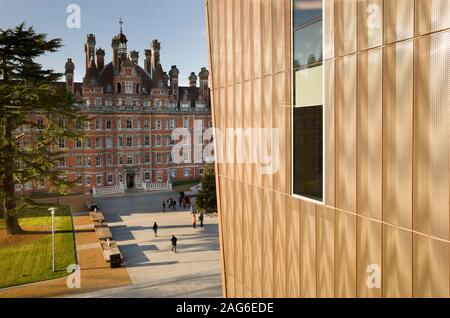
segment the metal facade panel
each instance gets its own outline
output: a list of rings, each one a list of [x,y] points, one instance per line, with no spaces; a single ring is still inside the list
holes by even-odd
[[[413,238],[414,247],[413,256],[413,297],[424,298],[424,297],[443,298],[447,298],[450,296],[449,291],[449,244],[450,243],[432,239],[422,235],[415,234]]]
[[[357,297],[368,298],[378,298],[382,297],[382,289],[368,284],[368,280],[374,284],[378,283],[381,284],[382,275],[382,224],[378,222],[369,220],[363,218],[359,218],[357,228]],[[373,277],[372,275],[377,274],[373,271],[375,267],[380,270],[380,277]],[[379,278],[379,282],[374,281]]]
[[[414,209],[413,213],[414,221],[414,230],[443,239],[449,240],[449,207],[450,151],[449,143],[450,137],[450,62],[449,54],[450,30],[423,37],[415,40],[415,94],[414,175]]]
[[[253,246],[252,251],[252,267],[253,265],[252,274],[252,293],[253,291],[252,297],[259,298],[263,296],[263,290],[262,261],[263,227],[262,219],[264,214],[263,210],[265,209],[263,198],[263,192],[260,188],[256,187],[251,187],[252,195],[252,204],[254,204],[254,210],[252,210],[251,219],[253,228],[253,232],[252,242]]]
[[[274,297],[281,298],[286,297],[286,226],[286,206],[285,208],[286,201],[285,197],[279,193],[274,193],[273,210],[273,225],[274,239],[273,243],[274,259],[273,277],[274,285]]]
[[[324,167],[325,171],[324,176],[325,180],[324,185],[324,189],[325,205],[334,206],[335,202],[335,60],[329,60],[324,63],[325,80],[324,99],[325,119],[324,117],[325,154]]]
[[[357,46],[357,0],[336,0],[335,3],[335,41],[336,55],[341,56],[351,54],[356,52]]]
[[[232,0],[233,2],[232,6],[233,10],[233,26],[234,52],[233,50],[234,58],[234,64],[232,68],[234,71],[234,80],[237,82],[241,81],[242,73],[242,61],[243,57],[242,50],[242,23],[241,16],[242,14],[241,9],[242,5],[242,1],[238,0]],[[221,68],[218,65],[217,68]]]
[[[350,55],[336,60],[336,70],[337,74],[336,81],[336,114],[337,118],[336,125],[336,207],[347,211],[356,212],[356,125],[356,60],[356,55]]]
[[[316,206],[317,238],[317,297],[324,298],[330,298],[334,297],[334,292],[335,288],[334,283],[334,271],[335,257],[334,240],[335,218],[335,213],[334,209],[323,206]]]
[[[263,218],[262,221],[262,297],[273,297],[273,290],[274,292],[273,283],[273,258],[274,254],[273,245],[273,223],[273,192],[266,189],[262,189],[263,196],[263,200],[264,208],[262,211]]]
[[[233,28],[233,1],[224,1],[223,7],[225,7],[223,13],[226,25],[226,31],[225,35],[226,41],[226,81],[226,85],[232,84],[233,80],[233,58],[236,40],[234,37]]]
[[[254,242],[253,239],[253,220],[254,216],[251,214],[255,213],[254,208],[252,205],[254,203],[251,194],[251,187],[247,184],[243,184],[243,208],[242,223],[243,231],[242,235],[243,241],[243,273],[244,295],[247,298],[252,297],[252,288],[253,272],[252,270],[253,266],[252,264],[254,260],[253,257],[253,253],[254,245],[258,243],[258,241]]]
[[[252,75],[252,70],[251,66],[252,60],[252,45],[250,36],[252,31],[253,27],[258,27],[252,25],[251,20],[251,1],[242,1],[242,40],[243,74],[243,80],[249,80]]]
[[[233,218],[234,229],[233,233],[235,236],[234,248],[235,268],[234,275],[235,273],[235,293],[236,297],[243,297],[244,269],[244,263],[243,246],[244,238],[243,215],[243,183],[237,181],[233,181],[233,185],[234,199],[235,202],[234,207],[234,220]]]
[[[391,226],[385,225],[383,228],[383,267],[382,271],[383,280],[382,284],[383,288],[383,297],[390,298],[412,298],[412,233],[408,231],[398,229]]]
[[[371,49],[371,50],[358,54],[358,121],[358,142],[357,146],[358,152],[358,171],[357,176],[358,198],[358,213],[378,220],[382,219],[382,49]]]
[[[412,38],[414,34],[414,7],[411,0],[384,0],[384,43],[391,43],[407,39]]]
[[[360,51],[365,50],[376,47],[381,46],[383,42],[383,0],[357,0],[358,2],[357,14],[358,32],[358,50]]]
[[[253,52],[252,56],[253,74],[254,78],[260,77],[261,73],[261,26],[262,21],[261,20],[261,5],[260,0],[252,0],[252,26],[253,24],[252,32],[253,30],[252,37],[252,46]]]
[[[432,32],[443,30],[450,27],[450,0],[415,0],[415,10],[416,18],[415,16],[416,35],[421,35]]]
[[[389,223],[408,228],[412,227],[412,142],[413,120],[413,41],[407,41],[394,45],[385,47],[383,54],[383,176],[383,220]]]
[[[335,297],[342,298],[352,298],[356,297],[357,288],[356,283],[356,221],[356,216],[349,214],[337,211],[335,218],[335,293]]]
[[[325,60],[334,58],[335,54],[335,0],[329,0],[323,2],[323,34],[324,40],[323,55]]]
[[[290,200],[290,208],[286,210],[286,293],[286,297],[296,298],[301,296],[300,285],[300,235],[300,213],[299,200],[292,198]]]
[[[261,39],[262,43],[262,75],[268,75],[272,74],[273,53],[272,34],[272,23],[271,2],[274,0],[261,0],[261,18],[264,23],[261,23],[261,35],[262,35]]]
[[[311,298],[316,297],[316,271],[317,267],[316,256],[316,218],[315,205],[312,203],[304,201],[300,201],[300,235],[301,253],[300,255],[301,263],[300,267],[301,271],[301,276],[300,280],[301,284],[301,296],[305,298]]]
[[[274,73],[284,72],[285,68],[285,51],[287,46],[287,42],[290,42],[290,36],[286,37],[285,28],[286,23],[290,23],[290,16],[288,17],[285,16],[285,12],[284,1],[275,1],[277,0],[271,2],[272,8],[272,21],[273,43],[273,61]]]

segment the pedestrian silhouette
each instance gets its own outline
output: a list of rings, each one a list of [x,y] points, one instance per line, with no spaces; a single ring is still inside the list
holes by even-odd
[[[203,213],[200,213],[199,218],[200,226],[203,227],[204,215]]]
[[[196,216],[193,212],[192,216],[192,220],[193,228],[196,228],[196,223],[197,221]]]
[[[154,222],[153,229],[155,237],[157,237],[157,233],[158,227],[157,222]]]
[[[172,252],[176,253],[177,241],[177,239],[173,234],[171,240],[172,248]]]

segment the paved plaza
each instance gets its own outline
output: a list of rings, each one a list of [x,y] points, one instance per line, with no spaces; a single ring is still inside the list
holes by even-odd
[[[205,217],[205,224],[202,229],[199,225],[195,230],[192,226],[189,210],[180,210],[177,205],[178,211],[162,212],[162,201],[171,197],[178,200],[178,194],[170,191],[165,193],[133,193],[97,199],[100,209],[104,214],[107,222],[111,229],[114,239],[119,245],[125,260],[125,267],[133,284],[128,286],[98,291],[80,295],[82,297],[221,297],[221,280],[217,217]],[[177,254],[172,252],[170,239],[173,234],[178,238]],[[154,235],[152,228],[155,221],[159,224],[158,237]]]

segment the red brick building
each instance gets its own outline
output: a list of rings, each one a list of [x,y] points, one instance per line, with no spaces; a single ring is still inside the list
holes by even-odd
[[[127,50],[127,37],[121,32],[112,39],[112,61],[105,65],[105,50],[96,47],[96,40],[94,34],[89,34],[84,47],[85,53],[84,77],[81,83],[74,82],[75,65],[69,58],[65,66],[65,83],[61,83],[75,95],[77,103],[89,120],[82,128],[86,136],[86,140],[60,140],[58,148],[66,150],[67,154],[65,160],[61,161],[58,168],[66,171],[68,180],[76,180],[76,191],[88,191],[93,187],[100,187],[116,185],[122,183],[128,187],[142,187],[144,183],[166,183],[170,177],[171,181],[199,179],[203,172],[203,163],[174,163],[170,152],[177,141],[170,140],[174,128],[188,128],[191,133],[194,127],[194,120],[202,126],[203,131],[212,126],[208,82],[209,72],[203,67],[197,76],[193,71],[189,77],[189,87],[179,86],[179,71],[175,64],[167,74],[160,63],[160,43],[153,39],[150,49],[144,51],[143,68],[139,64],[139,52]],[[44,181],[40,184],[29,184],[17,187],[18,191],[46,190],[48,186]],[[33,131],[24,129],[25,139],[33,139]],[[45,125],[45,118],[41,118],[38,114],[34,114],[36,121]],[[191,143],[203,144],[202,140],[195,140],[192,132]]]

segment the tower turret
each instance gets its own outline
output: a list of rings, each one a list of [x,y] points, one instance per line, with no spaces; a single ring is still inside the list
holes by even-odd
[[[74,91],[74,72],[75,66],[71,58],[68,58],[66,63],[65,66],[65,72],[66,86],[67,90],[71,92],[73,95]]]
[[[178,99],[178,91],[179,71],[176,65],[172,65],[171,69],[169,72],[170,81],[171,95],[175,100],[176,102]]]
[[[104,62],[105,52],[102,48],[98,48],[96,52],[97,63],[97,67],[99,72],[104,69]]]
[[[152,61],[151,63],[152,54],[151,50],[147,49],[145,49],[144,52],[144,68],[147,73],[151,76],[152,70]]]
[[[160,48],[161,50],[160,42],[156,39],[155,38],[152,42],[151,47],[152,45],[152,74],[155,74],[155,72],[157,68],[160,63]]]
[[[195,72],[191,72],[190,76],[188,78],[189,82],[189,86],[192,87],[196,87],[197,85],[197,81],[198,77],[196,76]]]

